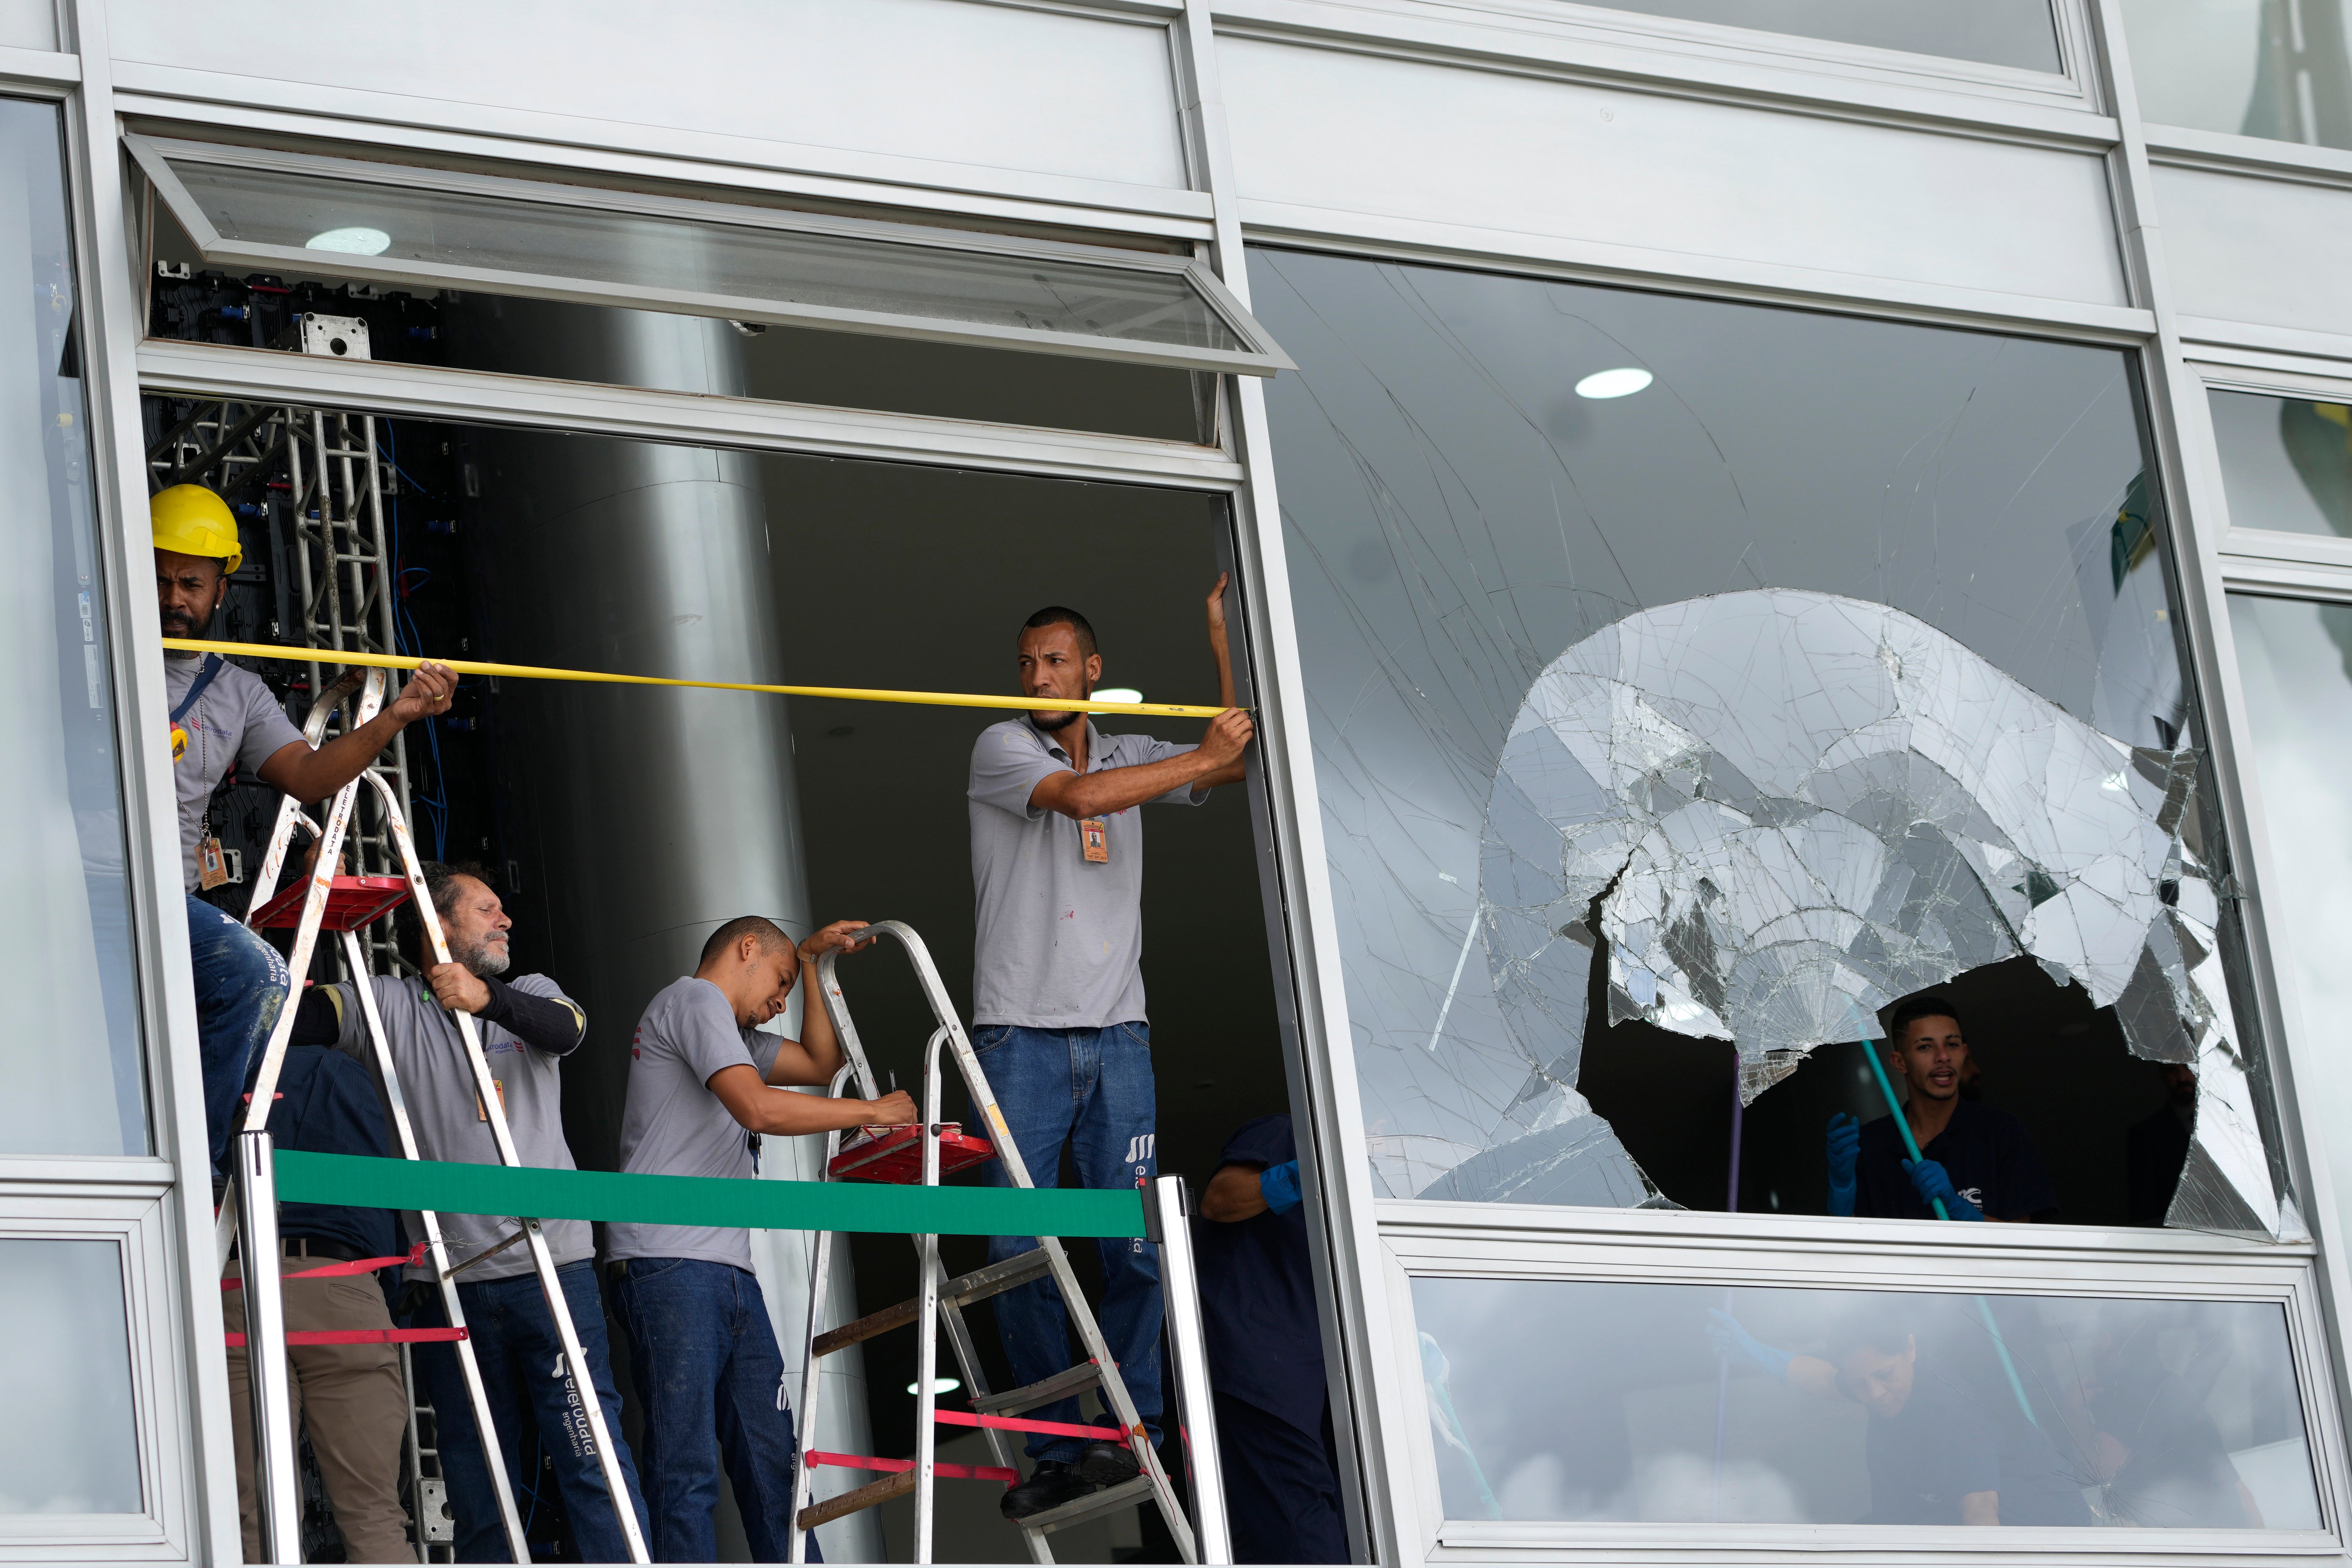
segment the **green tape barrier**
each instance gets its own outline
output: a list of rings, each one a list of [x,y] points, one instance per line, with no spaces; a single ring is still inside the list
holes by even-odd
[[[698,1178],[425,1162],[289,1151],[275,1154],[279,1200],[392,1209],[710,1226],[905,1234],[992,1235],[1128,1238],[1144,1236],[1141,1194],[1134,1189],[1028,1189]]]

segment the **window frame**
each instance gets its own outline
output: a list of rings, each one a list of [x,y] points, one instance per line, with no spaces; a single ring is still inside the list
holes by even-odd
[[[215,142],[184,140],[125,130],[122,145],[208,263],[438,289],[450,289],[1164,367],[1265,376],[1297,368],[1211,269],[1197,258],[911,225],[471,173],[424,164],[394,164]],[[1232,350],[1150,343],[1080,332],[1025,330],[907,312],[886,312],[459,264],[353,255],[225,237],[179,177],[173,162],[355,181],[426,194],[446,194],[616,215],[813,236],[996,258],[1057,263],[1180,279],[1244,347]]]
[[[1404,1306],[1391,1350],[1414,1426],[1405,1449],[1427,1562],[1812,1562],[1827,1550],[1869,1562],[1920,1557],[2025,1557],[2137,1563],[2178,1555],[2279,1562],[2339,1557],[2346,1546],[2347,1457],[2312,1243],[2252,1242],[2181,1231],[2077,1226],[1947,1226],[1931,1222],[1846,1220],[1681,1212],[1546,1209],[1522,1205],[1391,1201],[1381,1203],[1381,1262]],[[1865,1525],[1721,1525],[1461,1520],[1444,1515],[1411,1310],[1412,1280],[1420,1277],[1718,1285],[2274,1303],[2284,1310],[2323,1527],[2315,1531],[2034,1530],[2015,1526],[1982,1533]],[[1870,1226],[1874,1246],[1856,1249],[1854,1226]]]

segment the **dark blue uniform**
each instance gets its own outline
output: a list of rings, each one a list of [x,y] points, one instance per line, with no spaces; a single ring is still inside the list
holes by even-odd
[[[1349,1561],[1305,1211],[1302,1205],[1283,1215],[1267,1211],[1235,1224],[1196,1221],[1193,1229],[1199,1266],[1201,1300],[1235,1563],[1338,1563]],[[1297,1158],[1290,1117],[1274,1114],[1244,1125],[1226,1144],[1218,1165],[1276,1166]]]
[[[2058,1200],[2047,1173],[2021,1124],[2004,1111],[1962,1099],[1944,1131],[1922,1148],[1923,1157],[1944,1165],[1956,1190],[1993,1220],[2021,1220],[2054,1216]],[[1908,1156],[1892,1115],[1865,1124],[1860,1131],[1855,1214],[1868,1217],[1935,1218],[1934,1211],[1920,1200],[1902,1163]]]
[[[286,1051],[268,1122],[276,1149],[380,1157],[388,1155],[383,1115],[371,1076],[359,1063],[327,1047],[296,1046]],[[278,1226],[282,1237],[322,1241],[348,1249],[352,1258],[393,1256],[399,1251],[392,1210],[289,1202],[280,1205]]]
[[[1963,1384],[1922,1357],[1905,1408],[1892,1418],[1871,1414],[1865,1443],[1873,1504],[1866,1524],[1961,1525],[1961,1500],[1971,1493],[1995,1492],[2000,1525],[2089,1526],[2094,1522],[2081,1490],[2082,1479],[2069,1476],[2048,1438],[2013,1408],[2013,1396],[1997,1373]]]

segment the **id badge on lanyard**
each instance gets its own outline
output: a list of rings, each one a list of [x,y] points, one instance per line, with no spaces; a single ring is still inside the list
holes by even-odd
[[[1101,817],[1083,818],[1079,823],[1083,858],[1087,863],[1107,864],[1109,858],[1106,819]]]

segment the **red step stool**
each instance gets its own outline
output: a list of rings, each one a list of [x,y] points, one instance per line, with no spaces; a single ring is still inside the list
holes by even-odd
[[[861,1129],[859,1138],[840,1150],[827,1168],[832,1179],[910,1184],[921,1182],[920,1127],[908,1126]],[[940,1145],[940,1173],[941,1177],[994,1158],[992,1145],[986,1140],[964,1134],[959,1122],[943,1123]]]
[[[321,930],[339,932],[362,930],[409,900],[410,887],[404,877],[336,877],[332,879]],[[251,916],[248,924],[258,929],[291,929],[298,926],[310,886],[306,879],[282,890]]]

